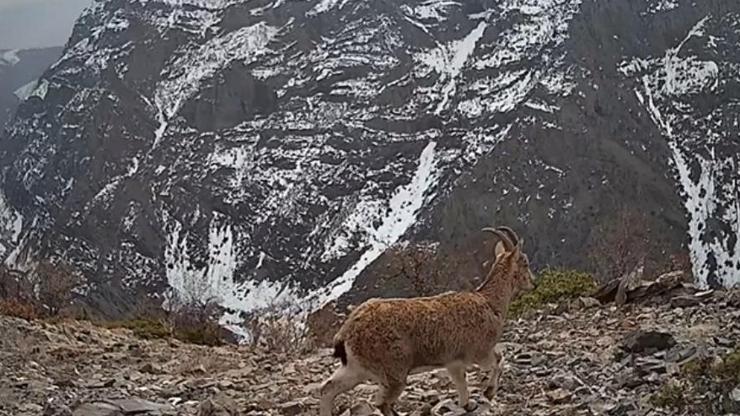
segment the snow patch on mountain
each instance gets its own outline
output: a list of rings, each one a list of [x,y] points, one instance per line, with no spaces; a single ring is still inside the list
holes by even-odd
[[[165,214],[164,216],[172,225],[164,255],[165,259],[167,280],[178,300],[189,302],[203,302],[215,300],[223,305],[234,296],[234,292],[238,290],[233,274],[238,262],[235,249],[235,237],[233,228],[226,216],[214,210],[210,224],[207,245],[208,261],[205,267],[199,267],[191,262],[188,234],[181,223]]]
[[[648,7],[647,12],[653,14],[661,12],[667,12],[675,9],[679,7],[679,3],[678,0],[654,0],[650,2]]]
[[[170,69],[163,74],[165,80],[159,83],[155,96],[155,104],[163,110],[165,117],[170,118],[177,113],[184,102],[198,92],[202,82],[211,77],[219,70],[236,60],[251,61],[264,51],[279,29],[261,22],[254,25],[242,28],[210,40],[196,49],[192,49],[183,56],[177,59],[169,65]]]
[[[20,62],[18,55],[19,50],[15,49],[16,50],[9,50],[5,51],[0,54],[0,66],[13,66]]]
[[[640,76],[641,88],[636,91],[637,98],[645,106],[654,122],[660,129],[673,153],[673,160],[679,183],[682,189],[689,220],[690,250],[695,275],[700,285],[706,287],[710,285],[710,278],[727,287],[740,284],[740,252],[737,248],[737,237],[724,239],[708,230],[709,224],[720,220],[738,236],[740,232],[740,194],[737,187],[737,175],[734,181],[727,181],[724,175],[728,172],[736,176],[738,165],[734,155],[721,157],[716,151],[724,139],[715,117],[722,117],[712,112],[705,114],[695,114],[687,99],[696,93],[714,93],[718,85],[718,67],[715,62],[698,59],[694,56],[682,56],[682,48],[692,37],[703,37],[708,16],[699,21],[676,47],[668,49],[663,58],[635,60],[621,63],[620,70],[625,75]],[[680,134],[680,126],[688,121],[694,127],[690,131]],[[693,145],[701,137],[701,151],[692,151]],[[684,104],[679,105],[673,100],[682,100]]]
[[[416,222],[418,212],[424,204],[429,202],[429,193],[436,185],[439,173],[436,166],[435,155],[436,142],[430,141],[421,153],[417,169],[409,184],[399,187],[388,203],[388,207],[380,225],[376,228],[370,223],[360,225],[360,220],[367,220],[371,218],[367,213],[363,212],[353,215],[348,226],[355,226],[359,225],[366,230],[368,247],[357,262],[353,265],[342,275],[324,288],[319,290],[307,297],[305,303],[314,307],[320,307],[326,303],[336,299],[351,288],[356,278],[366,267],[383,254],[385,250],[400,239]],[[342,242],[339,243],[341,249]]]
[[[23,218],[21,214],[17,212],[8,204],[4,194],[0,191],[0,234],[4,237],[3,239],[13,243],[17,243],[23,227]],[[0,255],[4,255],[7,248],[0,243]]]
[[[90,202],[85,206],[85,211],[88,211],[93,205],[100,204],[109,204],[111,200],[115,195],[117,188],[127,179],[129,179],[137,173],[139,168],[139,160],[135,156],[131,161],[126,173],[118,175],[113,178],[97,192]]]
[[[174,29],[181,30],[205,37],[221,22],[224,8],[243,3],[249,0],[139,0],[141,6],[134,16],[138,21],[143,19],[154,24],[155,28],[162,34]]]
[[[467,85],[464,98],[457,106],[457,111],[470,118],[477,118],[489,113],[505,113],[513,110],[524,101],[538,84],[544,86],[550,94],[567,96],[576,85],[567,77],[567,73],[560,60],[550,56],[560,46],[567,40],[567,27],[580,6],[580,0],[561,0],[552,2],[530,1],[507,1],[502,4],[503,12],[521,16],[515,23],[498,37],[491,51],[474,61],[473,68],[479,71],[495,71],[496,75],[483,77]],[[525,63],[532,59],[533,51],[537,52],[546,64],[541,67],[529,68]],[[518,67],[525,66],[521,69],[508,69]]]
[[[226,168],[230,169],[234,172],[229,185],[232,190],[237,191],[243,188],[243,183],[247,178],[247,174],[253,163],[254,152],[251,147],[240,146],[222,149],[217,148],[215,152],[210,155],[210,165],[215,169],[222,168]]]
[[[423,20],[433,20],[441,22],[447,19],[446,15],[449,8],[454,7],[460,7],[462,2],[446,0],[427,0],[412,8],[414,17]]]
[[[440,45],[437,48],[419,53],[415,58],[422,63],[433,70],[440,75],[438,84],[443,84],[442,89],[442,96],[434,114],[439,114],[446,108],[451,95],[455,94],[457,80],[464,66],[474,51],[487,26],[486,22],[482,21],[469,33],[463,39]],[[438,90],[435,86],[432,91]]]
[[[20,87],[14,91],[14,95],[20,100],[22,101],[30,98],[38,83],[38,80],[34,80]]]
[[[41,100],[43,100],[48,92],[49,84],[48,80],[43,79],[39,80],[35,79],[17,88],[13,92],[13,94],[17,99],[20,103],[32,97],[36,97]],[[13,114],[11,112],[7,114]]]
[[[511,73],[505,72],[495,78],[486,78],[472,84],[468,90],[475,93],[475,97],[461,102],[456,109],[461,113],[472,118],[476,118],[485,114],[509,112],[518,106],[530,93],[537,83],[537,73],[526,70]]]
[[[333,9],[340,9],[344,7],[350,0],[320,0],[312,9],[307,12],[307,16],[313,16],[327,12]]]

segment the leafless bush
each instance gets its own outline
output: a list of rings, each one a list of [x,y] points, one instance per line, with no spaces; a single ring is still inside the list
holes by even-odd
[[[620,278],[627,275],[641,265],[644,269],[642,274],[647,277],[656,276],[663,272],[669,271],[674,267],[686,267],[687,258],[682,254],[671,256],[664,252],[664,240],[651,229],[650,222],[646,214],[633,208],[626,207],[618,210],[614,218],[597,227],[594,233],[595,239],[592,243],[589,255],[595,274],[600,281],[605,282]]]
[[[62,309],[70,305],[74,295],[73,290],[81,284],[81,279],[75,270],[70,266],[63,262],[42,261],[35,270],[35,287],[36,297],[41,306],[45,309],[47,316],[57,316]]]
[[[135,319],[143,319],[154,320],[163,322],[167,321],[168,313],[162,306],[162,300],[151,296],[144,291],[140,291],[136,297],[134,303],[131,307],[130,315]]]
[[[218,317],[221,310],[218,304],[212,299],[204,301],[194,301],[175,303],[171,306],[168,315],[168,323],[174,336],[183,341],[203,345],[215,346],[224,344],[226,339],[226,334],[224,329],[218,324]]]
[[[33,288],[25,273],[15,270],[13,270],[4,265],[0,265],[0,299],[29,299],[33,297]]]
[[[0,315],[11,316],[28,320],[39,319],[39,314],[36,305],[31,302],[20,300],[22,299],[0,299]]]
[[[300,309],[286,302],[272,304],[264,308],[252,311],[245,316],[245,328],[249,336],[249,344],[254,348],[262,348],[276,352],[306,351],[314,347],[307,335],[307,326],[304,321]]]
[[[337,309],[337,305],[336,300],[328,303],[319,309],[308,314],[306,318],[307,335],[312,343],[318,346],[330,347],[333,346],[333,339],[340,327],[346,317],[346,313],[340,313]]]
[[[440,250],[437,245],[423,242],[411,244],[407,243],[394,245],[385,252],[386,263],[384,268],[380,270],[380,280],[400,280],[409,285],[415,296],[426,296],[453,289],[469,289],[474,272],[470,263],[472,258],[471,254],[464,255],[456,252]]]
[[[22,272],[10,269],[4,265],[0,265],[0,314],[4,315],[17,317],[29,320],[40,318],[40,311],[34,295],[33,286],[29,280],[27,274]]]

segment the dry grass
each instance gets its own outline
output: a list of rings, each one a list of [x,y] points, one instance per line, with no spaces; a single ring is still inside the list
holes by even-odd
[[[2,299],[0,302],[0,315],[10,316],[20,318],[27,320],[33,320],[38,319],[40,315],[35,304],[21,299]]]

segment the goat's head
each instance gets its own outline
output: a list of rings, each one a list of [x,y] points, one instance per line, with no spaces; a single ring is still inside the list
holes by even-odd
[[[499,241],[495,244],[493,252],[493,262],[497,263],[501,262],[511,274],[514,285],[515,296],[528,292],[534,289],[534,277],[530,269],[529,263],[527,255],[523,251],[523,246],[524,240],[519,238],[515,232],[509,227],[502,226],[494,228],[487,227],[482,230],[492,233],[498,237]]]

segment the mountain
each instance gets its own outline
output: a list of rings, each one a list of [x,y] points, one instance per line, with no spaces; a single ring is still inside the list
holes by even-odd
[[[79,294],[93,307],[113,316],[128,311],[142,293],[203,299],[215,297],[232,311],[244,311],[278,302],[318,305],[362,287],[385,288],[369,270],[391,244],[406,241],[439,241],[441,246],[467,250],[481,243],[480,227],[507,224],[521,232],[535,269],[551,265],[585,267],[589,248],[603,237],[595,231],[625,206],[645,215],[666,256],[688,246],[700,286],[729,286],[740,282],[738,161],[740,4],[732,0],[662,0],[606,2],[591,0],[403,0],[399,2],[335,0],[290,1],[282,0],[99,0],[81,15],[61,59],[46,72],[0,141],[2,176],[0,236],[7,265],[26,268],[35,259],[58,256],[70,262],[87,277]]]
[[[0,50],[0,127],[4,126],[10,119],[21,101],[27,97],[34,87],[36,81],[50,65],[61,56],[63,48],[59,47],[19,50]]]

